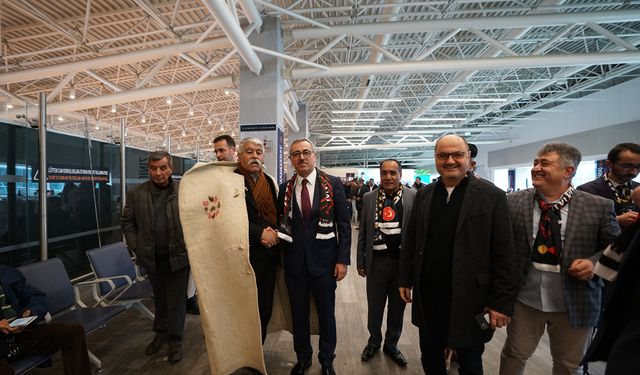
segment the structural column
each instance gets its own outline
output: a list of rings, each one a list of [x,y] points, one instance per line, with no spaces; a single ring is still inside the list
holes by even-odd
[[[240,77],[240,99],[239,110],[240,138],[254,137],[262,140],[265,149],[264,160],[266,171],[280,183],[284,181],[284,172],[283,167],[285,159],[283,154],[284,134],[283,96],[284,84],[282,78],[283,61],[277,57],[259,53],[262,69],[259,76],[250,71],[246,65],[241,60]],[[283,53],[282,31],[279,19],[274,17],[263,17],[263,25],[261,34],[254,33],[248,38],[252,45]]]

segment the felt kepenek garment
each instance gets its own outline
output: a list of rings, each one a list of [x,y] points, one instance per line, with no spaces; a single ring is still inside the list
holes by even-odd
[[[180,219],[189,256],[191,269],[197,289],[204,335],[212,374],[229,374],[242,367],[251,367],[266,374],[261,342],[261,333],[255,276],[249,261],[248,219],[245,203],[244,176],[234,173],[237,163],[217,162],[208,164],[199,163],[186,173],[181,181],[179,196]],[[288,302],[288,296],[281,289],[285,282],[278,282],[274,299],[274,311],[268,330],[285,329],[290,318],[283,316],[290,312],[290,307],[281,305]]]

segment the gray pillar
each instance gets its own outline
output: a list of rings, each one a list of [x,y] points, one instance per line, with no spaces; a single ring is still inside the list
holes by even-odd
[[[120,182],[121,212],[119,213],[123,213],[126,200],[126,142],[125,144],[126,138],[125,136],[126,132],[126,119],[122,118],[120,121]]]
[[[267,173],[275,177],[279,183],[283,181],[283,150],[284,136],[283,93],[284,87],[282,76],[283,61],[273,56],[257,53],[263,65],[261,75],[256,77],[241,60],[240,79],[240,100],[239,107],[240,139],[254,137],[262,140],[265,148],[264,161]],[[279,18],[273,17],[264,17],[261,34],[254,33],[248,38],[252,45],[283,53],[282,29]]]
[[[48,260],[48,243],[47,220],[47,174],[46,141],[46,119],[47,115],[46,110],[46,94],[42,91],[39,95],[39,121],[38,125],[39,143],[39,174],[38,178],[39,186],[39,207],[40,229],[40,233],[39,237],[40,245],[41,260]]]

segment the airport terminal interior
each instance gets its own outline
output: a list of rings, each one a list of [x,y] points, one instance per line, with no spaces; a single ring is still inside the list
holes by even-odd
[[[85,251],[124,241],[120,222],[127,191],[149,180],[148,152],[162,150],[173,156],[173,178],[177,181],[197,164],[215,162],[214,138],[228,134],[238,143],[249,136],[263,141],[265,171],[281,184],[295,173],[288,154],[293,141],[302,138],[313,141],[318,168],[347,182],[359,178],[380,183],[379,162],[391,158],[402,164],[402,183],[411,186],[418,176],[426,185],[438,179],[434,146],[441,135],[456,134],[478,147],[475,174],[508,193],[532,188],[531,166],[538,150],[547,142],[565,142],[577,148],[583,156],[572,182],[576,187],[606,174],[608,151],[621,142],[640,143],[640,0],[632,0],[184,0],[2,0],[0,8],[0,264],[19,267],[58,257],[74,285],[96,278]],[[140,310],[128,309],[86,337],[89,350],[101,360],[102,374],[211,374],[201,315],[186,315],[183,359],[174,365],[161,353],[145,357],[145,346],[153,337],[151,320]],[[358,276],[355,266],[359,228],[352,222],[351,267],[336,291],[337,356],[334,363],[337,374],[422,374],[418,329],[411,322],[411,310],[404,311],[404,330],[398,346],[409,362],[403,369],[382,354],[365,363],[359,358],[368,337],[365,279]],[[296,363],[292,335],[286,331],[268,334],[263,348],[268,374],[288,374]],[[552,360],[546,334],[528,363],[525,375],[551,374]],[[506,331],[498,328],[483,355],[485,374],[497,374]],[[63,374],[59,352],[50,367],[30,369],[32,374]],[[592,363],[588,373],[605,375],[606,362]],[[320,373],[320,364],[315,361],[308,373]],[[91,291],[83,289],[82,298],[92,300]],[[141,302],[153,311],[152,299]],[[454,360],[450,374],[458,373]]]

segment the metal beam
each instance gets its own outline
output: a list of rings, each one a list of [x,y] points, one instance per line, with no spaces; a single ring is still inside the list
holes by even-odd
[[[121,54],[101,57],[79,61],[48,66],[44,67],[12,72],[6,73],[0,73],[0,84],[13,83],[41,79],[89,69],[97,69],[125,64],[131,64],[139,62],[161,58],[167,56],[179,55],[181,53],[207,51],[213,49],[225,48],[229,46],[229,42],[227,38],[217,38],[199,44],[195,42],[169,45],[161,47],[145,49]]]
[[[216,20],[247,66],[253,73],[259,75],[262,67],[262,64],[256,53],[251,49],[251,45],[240,26],[236,21],[226,4],[223,0],[202,0],[213,16]]]
[[[285,38],[290,38],[294,40],[328,38],[345,34],[352,35],[374,35],[392,33],[416,33],[433,32],[457,29],[463,24],[465,28],[488,29],[515,28],[533,27],[556,26],[571,24],[584,24],[588,22],[601,23],[629,22],[640,20],[640,9],[626,9],[618,11],[559,13],[552,13],[517,16],[506,16],[465,18],[431,19],[419,21],[393,22],[374,22],[363,24],[335,25],[329,29],[319,28],[296,28],[285,34]]]
[[[464,59],[428,61],[420,61],[397,63],[359,64],[329,66],[330,70],[324,70],[313,68],[287,69],[284,74],[285,78],[296,79],[326,78],[331,77],[360,76],[370,74],[392,74],[437,72],[474,70],[531,68],[557,66],[583,66],[605,64],[617,64],[621,63],[636,64],[640,63],[640,52],[619,52],[584,54],[548,55],[540,56]]]

